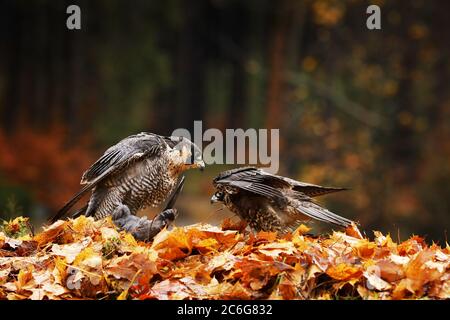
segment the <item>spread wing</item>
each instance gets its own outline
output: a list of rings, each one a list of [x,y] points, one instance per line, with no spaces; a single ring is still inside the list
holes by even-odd
[[[266,197],[274,201],[285,201],[285,197],[280,189],[282,189],[289,186],[287,182],[277,178],[277,176],[272,176],[264,175],[262,171],[253,167],[248,167],[244,168],[241,168],[230,170],[223,172],[213,180],[213,184],[217,187],[233,187]]]
[[[290,185],[291,185],[293,190],[300,192],[310,197],[315,197],[331,193],[348,190],[348,188],[344,188],[328,187],[321,186],[298,181],[289,178],[283,177],[278,177],[285,181]]]
[[[94,188],[99,182],[119,171],[130,164],[144,158],[160,156],[167,147],[166,138],[153,134],[142,133],[140,134],[131,136],[124,139],[115,145],[106,150],[104,154],[83,174],[81,182],[84,186],[73,198],[50,219],[50,222],[54,222],[64,216],[72,206],[88,192]]]
[[[259,190],[261,184],[270,187],[278,189],[290,189],[304,194],[309,197],[315,197],[330,193],[346,190],[346,188],[325,187],[313,184],[297,181],[289,178],[271,174],[254,167],[243,167],[222,172],[213,182],[219,184],[229,183],[234,186],[239,187],[240,184],[234,181],[244,181],[254,183]]]

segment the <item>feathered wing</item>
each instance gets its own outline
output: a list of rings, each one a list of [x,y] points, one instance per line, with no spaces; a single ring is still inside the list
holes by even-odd
[[[238,180],[239,178],[254,175],[259,173],[256,172],[260,170],[255,167],[241,167],[233,169],[224,171],[220,173],[219,174],[213,181],[213,183],[215,183],[221,181],[225,181],[229,179],[234,180]]]
[[[299,200],[290,198],[288,206],[293,209],[295,213],[304,215],[313,219],[332,224],[338,226],[344,227],[348,227],[353,221],[344,217],[337,215],[313,202],[310,200]]]
[[[185,176],[182,176],[178,183],[177,187],[176,188],[172,193],[165,207],[164,211],[169,209],[173,209],[179,195],[183,189],[185,181]]]
[[[259,169],[252,167],[246,167],[226,171],[221,173],[220,175],[215,178],[213,182],[215,186],[232,187],[238,188],[256,194],[266,197],[274,201],[282,201],[284,197],[283,193],[279,190],[280,186],[277,186],[277,179],[268,179],[264,177]],[[281,181],[285,187],[288,186],[286,182]]]
[[[83,188],[56,213],[49,221],[52,223],[65,216],[72,206],[82,198],[86,193],[90,191],[100,182],[111,175],[119,171],[131,163],[147,157],[156,156],[160,155],[167,145],[162,137],[152,134],[138,134],[124,139],[115,145],[109,148],[82,176],[81,184],[84,184]]]
[[[76,218],[80,216],[85,214],[88,208],[88,204],[86,204],[86,205],[76,211],[71,214],[71,218],[75,219]]]
[[[281,178],[291,185],[293,190],[300,192],[310,197],[315,197],[320,196],[331,193],[348,190],[348,188],[326,187],[308,183],[297,181],[289,178],[283,177],[279,177]]]
[[[81,184],[90,183],[112,168],[117,170],[135,161],[150,155],[160,154],[161,150],[167,145],[163,137],[153,134],[144,134],[140,134],[131,136],[124,139],[115,145],[106,150],[104,154],[84,173],[81,180]]]
[[[85,183],[85,184],[82,189],[57,212],[53,217],[49,219],[49,222],[52,223],[65,216],[70,209],[76,203],[88,192],[92,190],[95,186],[112,172],[114,168],[112,166],[111,168],[95,179],[89,182]]]
[[[313,184],[297,181],[289,178],[271,174],[255,167],[244,167],[225,171],[218,176],[215,181],[224,183],[225,182],[232,183],[235,181],[245,181],[257,184],[262,184],[279,189],[291,189],[302,193],[310,197],[315,197],[340,191],[349,190],[345,188],[325,187]]]

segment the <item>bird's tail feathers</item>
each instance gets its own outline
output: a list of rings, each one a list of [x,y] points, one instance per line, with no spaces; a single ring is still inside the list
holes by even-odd
[[[77,194],[60,209],[53,217],[49,219],[49,223],[53,223],[61,218],[63,218],[73,206],[76,203],[89,191],[92,189],[92,184],[87,184],[89,185],[84,186]],[[74,213],[78,213],[78,211]]]
[[[352,224],[353,221],[333,213],[330,211],[322,207],[315,203],[310,201],[305,201],[294,200],[290,201],[290,205],[297,213],[305,215],[309,217],[323,222],[330,223],[334,225],[343,227],[347,227]]]
[[[86,205],[79,209],[73,213],[71,214],[71,218],[74,219],[86,213],[88,206],[88,204],[86,204]]]

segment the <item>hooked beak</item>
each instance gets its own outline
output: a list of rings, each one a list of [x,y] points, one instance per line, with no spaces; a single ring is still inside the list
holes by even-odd
[[[199,171],[203,171],[205,167],[205,164],[203,160],[202,160],[198,162],[197,163],[197,167],[201,170]]]
[[[215,194],[211,197],[210,202],[211,204],[219,202],[218,196],[217,198]]]

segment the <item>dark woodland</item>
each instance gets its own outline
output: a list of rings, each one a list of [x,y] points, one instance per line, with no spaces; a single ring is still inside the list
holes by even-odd
[[[169,136],[175,128],[192,129],[194,120],[203,120],[203,128],[280,128],[280,174],[311,183],[352,189],[320,200],[329,209],[358,222],[369,237],[375,229],[404,240],[411,234],[424,235],[427,241],[445,244],[450,224],[450,44],[450,1],[378,1],[288,0],[105,1],[1,0],[0,9],[0,218],[7,219],[20,215],[29,216],[37,227],[51,216],[78,190],[81,175],[108,147],[127,136],[144,130]],[[185,189],[177,205],[180,211],[178,225],[201,221],[218,222],[232,214],[225,210],[218,212],[208,201],[214,191],[211,181],[217,173],[234,166],[212,165],[203,172],[188,172]],[[69,4],[79,4],[82,12],[82,30],[68,30],[66,9]],[[382,14],[382,30],[366,29],[368,4],[379,4]],[[313,224],[314,232],[329,227]]]

